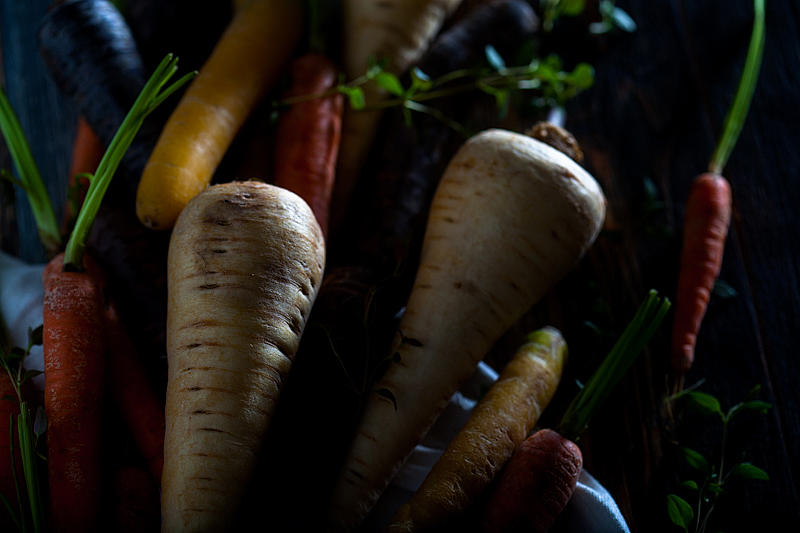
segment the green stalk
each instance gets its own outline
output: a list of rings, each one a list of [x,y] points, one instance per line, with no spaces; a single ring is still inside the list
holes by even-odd
[[[20,414],[18,418],[18,429],[21,455],[23,463],[23,469],[27,490],[33,524],[33,530],[37,533],[45,532],[45,505],[39,479],[38,463],[33,432],[33,422],[27,402],[21,402],[20,407]]]
[[[82,208],[78,215],[65,250],[64,266],[65,270],[83,271],[82,261],[86,241],[104,195],[121,160],[140,128],[144,120],[153,110],[176,90],[197,74],[195,71],[185,75],[162,92],[162,88],[177,70],[178,59],[169,54],[161,62],[142,90],[114,136],[99,164],[96,172],[90,183]]]
[[[0,127],[18,174],[19,184],[26,193],[41,240],[47,254],[52,257],[60,251],[63,244],[61,239],[59,227],[54,210],[39,170],[32,155],[29,144],[18,120],[4,92],[0,88]]]
[[[754,0],[754,23],[744,68],[733,103],[728,111],[723,128],[723,133],[708,166],[709,173],[720,174],[726,164],[740,133],[746,118],[755,88],[759,73],[763,55],[765,36],[765,0]]]
[[[659,297],[657,291],[651,290],[624,331],[601,364],[570,404],[556,429],[560,435],[575,442],[588,425],[589,420],[639,355],[662,321],[670,306],[669,299]]]

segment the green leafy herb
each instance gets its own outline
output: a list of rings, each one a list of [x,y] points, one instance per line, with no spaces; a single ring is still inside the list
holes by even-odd
[[[682,496],[670,493],[667,497],[667,513],[671,522],[686,532],[702,533],[706,530],[711,515],[720,497],[728,493],[734,486],[747,481],[766,481],[770,478],[764,470],[748,462],[739,462],[726,470],[727,445],[732,420],[744,413],[760,415],[766,414],[772,407],[769,403],[755,399],[760,387],[755,387],[743,401],[724,411],[718,399],[712,395],[698,390],[699,383],[666,399],[669,403],[679,402],[699,416],[718,418],[721,422],[721,442],[716,464],[699,451],[683,446],[679,447],[677,451],[698,478],[683,481],[679,486],[695,504],[691,504]]]
[[[31,527],[35,533],[46,531],[45,518],[46,514],[45,497],[41,487],[39,471],[40,463],[44,458],[37,450],[40,438],[44,433],[46,426],[46,419],[43,410],[40,406],[34,419],[27,402],[23,399],[22,388],[24,383],[41,372],[33,370],[25,370],[23,363],[33,347],[42,344],[42,326],[29,331],[27,348],[14,347],[8,350],[5,344],[0,345],[0,365],[6,372],[14,388],[15,396],[4,398],[0,401],[11,401],[20,405],[15,424],[13,413],[10,417],[9,434],[11,461],[16,491],[14,497],[18,504],[16,509],[8,495],[0,495],[1,500],[19,530],[25,532]],[[22,460],[23,481],[16,478],[15,452],[16,448],[14,434],[15,428],[18,436],[20,456]]]
[[[747,115],[758,77],[762,60],[765,40],[765,0],[754,0],[754,22],[749,46],[744,68],[733,102],[726,116],[722,135],[709,164],[709,172],[719,175],[726,164],[740,133]]]
[[[670,307],[670,300],[658,296],[657,291],[651,290],[628,325],[601,364],[578,393],[566,410],[556,429],[561,435],[576,442],[587,425],[589,420],[641,352],[660,324]]]

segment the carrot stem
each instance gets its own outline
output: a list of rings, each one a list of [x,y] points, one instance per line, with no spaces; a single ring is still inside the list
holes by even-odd
[[[54,256],[59,252],[63,244],[60,234],[58,222],[40,172],[35,162],[27,139],[4,91],[0,88],[0,129],[4,137],[12,159],[17,169],[20,187],[25,191],[39,232],[41,241],[48,256]]]
[[[157,68],[142,90],[114,136],[100,162],[88,189],[84,203],[77,218],[65,250],[64,268],[70,270],[83,271],[82,259],[88,235],[111,179],[115,173],[125,152],[129,147],[146,117],[161,103],[198,73],[190,72],[162,91],[163,87],[177,70],[177,59],[169,53]]]
[[[732,104],[728,111],[725,121],[722,135],[709,164],[708,171],[714,174],[720,175],[731,153],[741,131],[753,96],[761,65],[763,54],[765,38],[765,0],[754,0],[754,21],[750,43],[742,75]]]
[[[572,441],[577,441],[583,431],[588,425],[589,420],[632,364],[657,329],[671,305],[668,299],[659,297],[657,291],[651,290],[624,331],[603,361],[569,405],[557,427],[558,433]]]

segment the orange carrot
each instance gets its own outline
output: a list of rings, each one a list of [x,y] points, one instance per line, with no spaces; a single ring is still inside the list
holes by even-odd
[[[575,488],[583,463],[582,453],[577,445],[557,432],[549,429],[542,429],[527,438],[514,452],[501,473],[485,509],[482,521],[482,530],[491,533],[498,533],[521,530],[532,533],[545,533],[566,506]]]
[[[685,211],[682,249],[675,300],[675,317],[673,326],[671,363],[676,372],[685,373],[690,369],[694,360],[695,344],[702,320],[706,312],[712,289],[721,269],[725,243],[731,218],[732,200],[730,185],[724,177],[713,173],[704,173],[697,177],[690,188]]]
[[[671,364],[677,374],[682,377],[692,366],[695,356],[695,345],[700,326],[707,308],[711,292],[721,269],[725,242],[731,218],[732,202],[730,185],[722,175],[723,169],[743,127],[758,78],[763,55],[765,39],[765,0],[753,0],[754,13],[753,26],[747,55],[735,96],[727,112],[722,133],[713,153],[706,172],[697,177],[690,187],[684,217],[684,231],[675,300],[676,310],[672,335]]]
[[[104,147],[94,131],[82,114],[78,119],[74,138],[71,163],[69,171],[68,196],[64,212],[64,217],[62,223],[62,235],[68,235],[82,204],[89,186],[89,179],[81,174],[93,173],[97,167],[103,155]]]
[[[60,254],[49,263],[43,275],[43,283],[45,290],[43,320],[45,386],[44,407],[48,417],[47,440],[51,522],[55,532],[98,531],[102,506],[100,460],[101,423],[104,377],[104,360],[105,340],[103,322],[103,294],[95,277],[87,271],[73,272],[63,270],[64,255]]]
[[[110,298],[104,315],[108,347],[107,374],[107,390],[145,462],[155,481],[160,482],[164,458],[163,453],[165,425],[164,401],[157,395],[137,354],[132,340],[119,315],[114,299]]]
[[[342,93],[294,103],[280,115],[275,138],[275,171],[273,183],[296,193],[308,203],[315,215],[325,235],[327,231],[331,196],[333,188],[341,131],[341,125],[344,102]],[[336,85],[338,78],[338,68],[325,54],[311,52],[303,55],[293,61],[290,69],[291,85],[285,93],[284,98],[320,93]]]

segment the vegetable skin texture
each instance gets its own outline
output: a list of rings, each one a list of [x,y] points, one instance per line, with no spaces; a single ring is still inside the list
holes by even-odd
[[[162,495],[163,531],[227,531],[232,527],[247,489],[283,383],[289,370],[324,272],[325,248],[321,230],[309,206],[294,193],[273,185],[252,181],[212,185],[194,198],[180,216],[172,232],[169,257],[168,355],[169,371],[166,404],[166,425]]]
[[[519,349],[475,408],[469,419],[433,466],[421,485],[408,502],[399,508],[383,533],[441,531],[466,514],[491,485],[509,459],[530,433],[558,387],[567,355],[567,346],[560,332],[554,328],[547,327],[533,332]]]
[[[329,513],[329,521],[335,529],[349,530],[359,525],[416,444],[420,442],[454,392],[460,387],[498,338],[571,269],[597,237],[605,217],[606,201],[599,184],[580,166],[558,150],[528,136],[494,128],[471,137],[455,155],[444,174],[433,199],[416,279],[398,329],[404,337],[417,341],[403,343],[398,335],[390,353],[399,353],[400,362],[392,364],[373,388],[390,390],[397,404],[382,394],[368,395],[361,421],[340,476]]]
[[[399,76],[420,59],[447,19],[461,5],[462,0],[344,0],[342,4],[342,65],[347,81],[359,78],[366,73],[371,59],[379,61],[385,60],[384,70]],[[335,232],[343,221],[348,208],[352,207],[350,200],[376,134],[382,113],[378,111],[354,111],[349,107],[344,114],[341,144],[331,214],[331,229]],[[373,82],[362,86],[367,105],[373,105],[386,97],[387,93]]]
[[[100,526],[102,504],[101,447],[101,430],[106,346],[103,323],[104,296],[101,288],[103,284],[90,271],[70,272],[62,269],[64,255],[60,254],[49,262],[43,273],[44,300],[43,309],[43,350],[45,379],[44,408],[48,418],[48,425],[46,433],[48,481],[50,493],[50,522],[55,532],[84,532],[97,531]]]
[[[674,370],[680,374],[688,373],[694,361],[697,337],[710,300],[712,290],[721,270],[725,246],[732,213],[732,198],[730,185],[724,177],[714,173],[703,173],[695,179],[690,189],[685,210],[682,248],[675,299],[675,311],[672,335],[672,350],[671,363]]]
[[[137,189],[136,212],[139,219],[147,228],[162,230],[171,228],[190,199],[210,184],[214,173],[230,145],[246,120],[281,76],[302,34],[302,3],[287,0],[252,0],[238,9],[211,54],[185,92],[167,121],[144,169]]]
[[[499,477],[484,511],[481,529],[487,533],[501,533],[519,530],[534,533],[546,533],[566,506],[573,492],[582,468],[583,461],[580,449],[575,443],[550,429],[541,429],[526,439],[514,452]]]
[[[337,158],[341,135],[341,125],[344,103],[343,94],[334,94],[293,104],[280,114],[275,135],[275,171],[272,183],[296,193],[307,202],[314,212],[324,234],[327,234],[331,197],[334,185]],[[284,98],[321,93],[337,85],[339,70],[335,63],[324,54],[311,52],[294,59],[290,67],[290,86],[284,94]]]

